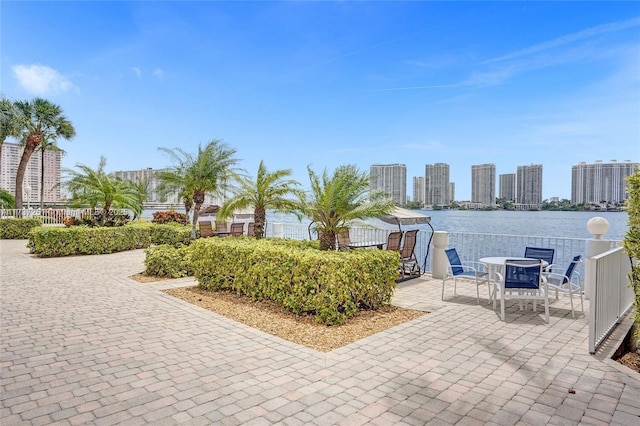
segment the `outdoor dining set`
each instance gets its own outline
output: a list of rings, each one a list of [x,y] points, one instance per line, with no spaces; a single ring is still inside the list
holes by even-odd
[[[562,269],[553,263],[555,250],[551,248],[526,247],[523,256],[510,256],[484,257],[476,261],[462,261],[455,248],[446,249],[445,253],[449,264],[447,274],[443,277],[442,288],[442,300],[445,300],[445,287],[448,280],[453,280],[453,292],[456,296],[457,279],[462,278],[475,283],[477,303],[480,304],[480,287],[486,284],[488,291],[488,302],[495,310],[498,300],[500,301],[500,318],[506,322],[505,307],[506,300],[518,300],[520,310],[526,309],[527,301],[531,301],[535,312],[538,302],[543,304],[545,313],[545,322],[549,323],[549,294],[554,291],[556,300],[561,292],[569,296],[572,315],[575,319],[574,296],[580,296],[581,311],[584,312],[583,295],[580,276],[575,267],[581,262],[581,255],[574,256],[566,269]]]

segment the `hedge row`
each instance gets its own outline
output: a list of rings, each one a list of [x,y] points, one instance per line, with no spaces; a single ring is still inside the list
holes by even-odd
[[[289,240],[253,239],[243,237],[201,239],[192,243],[188,250],[187,259],[201,288],[213,290],[231,289],[254,299],[275,301],[296,314],[313,314],[317,322],[331,325],[343,323],[345,319],[361,309],[376,309],[391,302],[400,263],[396,252],[381,250],[354,250],[346,252],[321,251],[314,248],[314,243]]]
[[[43,223],[41,219],[31,218],[2,218],[0,221],[0,239],[28,239],[30,230],[42,225]]]
[[[28,249],[40,257],[57,257],[74,255],[104,254],[148,247],[152,244],[169,244],[176,245],[189,243],[190,227],[181,225],[159,225],[148,223],[134,223],[119,227],[104,227],[92,228],[81,226],[63,227],[36,227],[29,234]]]

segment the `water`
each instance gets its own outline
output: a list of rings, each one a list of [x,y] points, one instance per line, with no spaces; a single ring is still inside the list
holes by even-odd
[[[431,217],[431,224],[436,231],[494,234],[542,236],[569,238],[593,238],[586,230],[587,220],[597,216],[604,217],[610,223],[610,231],[603,237],[612,240],[623,240],[628,226],[628,216],[626,212],[574,212],[552,211],[505,211],[445,210],[417,211]],[[310,220],[304,218],[300,221],[293,215],[276,212],[268,212],[267,219],[269,223],[301,223],[307,226]],[[370,223],[381,228],[392,228],[395,226],[373,219]],[[145,210],[142,217],[150,221],[155,210]],[[430,231],[429,225],[419,225],[418,228]]]

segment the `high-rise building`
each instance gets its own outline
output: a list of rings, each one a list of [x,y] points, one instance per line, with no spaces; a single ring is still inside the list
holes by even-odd
[[[145,185],[147,189],[147,202],[151,203],[174,204],[181,204],[182,202],[177,192],[170,192],[162,195],[159,190],[161,183],[156,174],[164,169],[158,169],[146,168],[137,170],[117,171],[113,172],[113,175],[118,178],[136,183],[141,183]],[[205,193],[205,200],[204,205],[221,205],[224,200]]]
[[[516,183],[517,187],[516,192],[516,202],[519,204],[526,205],[532,207],[539,207],[542,203],[542,164],[532,165],[526,166],[518,166],[517,169]]]
[[[450,192],[449,171],[449,164],[443,163],[437,163],[433,164],[427,164],[425,167],[425,204],[433,206],[448,206],[451,200],[449,197]]]
[[[389,164],[385,165],[377,164],[370,167],[370,172],[371,186],[372,190],[381,190],[389,194],[395,203],[402,205],[406,205],[406,165],[402,164]]]
[[[31,156],[26,169],[23,184],[23,199],[25,208],[30,203],[39,203],[42,192],[44,202],[48,203],[61,201],[61,167],[62,151],[45,150],[43,163],[43,151],[35,151]],[[18,144],[5,142],[2,147],[2,153],[0,161],[0,187],[10,193],[15,195],[16,174],[23,151],[23,146]],[[40,191],[42,182],[44,191]]]
[[[472,165],[472,193],[471,202],[476,203],[484,207],[490,207],[495,205],[495,201],[496,171],[495,164],[483,164],[481,165]]]
[[[575,204],[608,202],[609,203],[620,203],[628,198],[628,194],[626,190],[626,177],[632,175],[640,167],[640,163],[633,163],[628,160],[621,162],[612,160],[607,163],[600,161],[588,164],[583,162],[572,166],[572,185],[571,202]]]
[[[516,173],[509,173],[507,174],[499,174],[499,198],[503,200],[516,202]]]
[[[413,201],[418,202],[421,204],[424,204],[425,198],[425,178],[421,176],[413,176]]]
[[[455,184],[454,182],[450,182],[449,185],[449,198],[450,202],[454,201],[455,199]]]

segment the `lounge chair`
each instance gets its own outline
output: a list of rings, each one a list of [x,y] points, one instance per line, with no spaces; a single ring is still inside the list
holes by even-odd
[[[230,229],[231,236],[242,236],[244,232],[244,223],[240,222],[236,223],[232,223],[231,226],[231,231]]]
[[[230,234],[229,230],[228,230],[226,222],[217,222],[216,220],[216,228],[214,232],[215,237],[216,236],[223,237],[229,236]]]
[[[454,282],[454,296],[456,295],[457,283],[457,278],[463,278],[472,279],[475,281],[477,297],[477,304],[479,304],[479,286],[484,283],[486,283],[489,291],[489,300],[491,300],[491,289],[489,283],[489,276],[487,268],[483,263],[474,261],[461,261],[456,249],[454,248],[446,249],[445,251],[449,264],[447,274],[443,276],[442,287],[442,300],[444,300],[445,282],[449,279],[453,278]]]
[[[568,294],[570,298],[572,317],[575,318],[575,315],[573,301],[573,295],[578,294],[580,297],[582,313],[584,312],[583,299],[583,293],[580,281],[580,276],[575,269],[577,265],[581,260],[581,255],[575,256],[564,274],[552,273],[547,274],[546,278],[548,282],[548,286],[550,290],[555,290],[556,298],[558,300],[558,293],[561,292]],[[577,282],[572,281],[573,276],[577,276]]]
[[[403,277],[410,276],[421,276],[421,270],[415,253],[416,237],[418,230],[411,230],[404,233],[404,243],[401,252],[401,274]]]
[[[203,238],[210,237],[214,236],[211,222],[209,221],[198,221],[200,237]]]
[[[495,310],[498,294],[499,294],[501,305],[501,319],[505,322],[505,299],[515,299],[520,301],[520,309],[522,309],[522,301],[532,300],[534,313],[536,310],[536,301],[543,301],[545,308],[545,317],[546,323],[549,323],[548,285],[543,272],[543,262],[540,260],[508,260],[505,264],[504,275],[497,273],[498,280],[495,284],[495,289],[493,293],[493,306]]]

